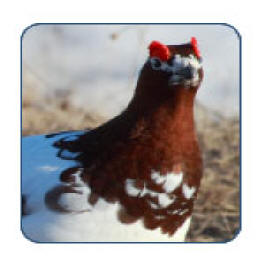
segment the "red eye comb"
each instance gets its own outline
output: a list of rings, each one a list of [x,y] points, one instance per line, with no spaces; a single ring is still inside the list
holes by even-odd
[[[195,54],[198,58],[201,58],[200,52],[198,48],[198,46],[197,39],[194,37],[191,38],[191,43],[193,50]]]
[[[150,53],[150,57],[156,57],[158,58],[162,61],[166,61],[168,60],[170,56],[170,52],[168,47],[167,46],[163,44],[158,41],[152,41],[150,45],[149,46]]]

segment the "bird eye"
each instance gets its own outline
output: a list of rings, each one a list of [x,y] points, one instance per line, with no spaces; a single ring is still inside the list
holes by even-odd
[[[162,62],[157,58],[152,58],[150,59],[151,65],[151,67],[155,70],[160,70],[162,65]]]

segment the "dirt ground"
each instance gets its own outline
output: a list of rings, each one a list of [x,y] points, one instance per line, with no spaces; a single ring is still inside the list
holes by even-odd
[[[191,228],[188,235],[187,241],[192,242],[207,242],[228,241],[232,239],[239,230],[240,222],[240,170],[239,166],[240,162],[239,149],[239,122],[238,118],[225,118],[206,109],[200,105],[196,106],[196,119],[199,138],[204,158],[204,176],[195,206]],[[53,132],[64,130],[75,130],[97,126],[105,120],[102,116],[94,114],[90,114],[78,108],[72,106],[68,98],[64,96],[55,99],[46,99],[32,91],[28,91],[23,94],[22,107],[22,134],[23,136]]]

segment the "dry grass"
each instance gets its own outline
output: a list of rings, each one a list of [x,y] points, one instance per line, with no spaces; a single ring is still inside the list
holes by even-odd
[[[187,240],[194,242],[207,242],[226,241],[232,239],[239,228],[239,161],[239,123],[238,119],[218,118],[213,119],[210,112],[198,107],[196,113],[198,116],[197,121],[199,137],[204,157],[205,169],[200,191],[195,206],[191,228]],[[23,135],[28,135],[53,132],[57,131],[66,130],[80,129],[97,126],[105,120],[101,116],[89,114],[82,110],[72,107],[69,100],[69,95],[61,96],[57,96],[56,101],[42,97],[34,92],[34,90],[30,90],[23,94],[22,111],[22,131]]]
[[[55,132],[65,130],[77,130],[87,128],[93,128],[97,126],[105,120],[102,116],[95,114],[89,114],[82,110],[72,106],[69,101],[70,96],[71,95],[67,94],[55,97],[56,101],[52,98],[45,98],[40,96],[36,96],[36,92],[30,89],[31,93],[23,94],[22,105],[22,136],[31,135],[48,133]]]
[[[199,135],[199,139],[203,153],[204,159],[204,176],[202,182],[201,187],[195,207],[190,231],[188,237],[188,241],[199,242],[213,242],[230,240],[235,236],[239,229],[240,219],[240,174],[239,137],[239,119],[234,119],[220,118],[217,122],[206,118],[197,122]]]

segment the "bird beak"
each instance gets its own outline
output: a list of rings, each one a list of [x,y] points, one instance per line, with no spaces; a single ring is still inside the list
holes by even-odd
[[[195,69],[190,66],[188,66],[180,69],[173,73],[169,79],[169,85],[177,85],[181,83],[186,80],[190,80],[194,78],[196,73]]]

